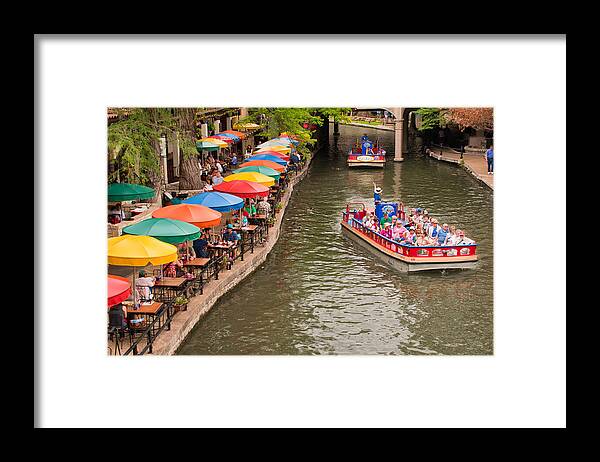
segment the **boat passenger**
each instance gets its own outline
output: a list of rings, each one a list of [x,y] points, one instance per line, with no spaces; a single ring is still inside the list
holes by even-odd
[[[456,229],[454,225],[451,225],[449,228],[448,235],[447,233],[446,239],[443,245],[449,245],[447,246],[455,245],[456,235]]]
[[[406,243],[410,245],[415,245],[416,243],[417,237],[414,228],[411,228],[408,233],[408,235],[406,239]]]
[[[444,245],[445,242],[449,232],[449,225],[445,223],[442,225],[442,229],[439,230],[437,234],[437,241],[438,245]]]
[[[425,233],[421,231],[422,232],[417,232],[417,236],[416,245],[419,246],[427,246],[429,245],[429,241]]]
[[[464,231],[460,230],[457,230],[457,234],[458,238],[455,245],[467,245],[472,244],[475,242],[473,240],[468,238],[464,236]]]
[[[383,227],[385,224],[386,223],[390,223],[391,225],[392,220],[391,216],[390,218],[387,212],[384,212],[384,213],[380,221],[380,225]]]
[[[377,187],[375,183],[373,183],[374,187],[374,201],[375,205],[379,204],[381,201],[382,188],[378,187]]]
[[[387,223],[384,223],[383,229],[380,234],[385,237],[389,239],[393,238],[392,237],[391,227],[391,223],[389,222],[385,222]]]
[[[432,238],[437,238],[438,233],[441,229],[436,218],[432,218],[430,226],[428,228],[428,236]]]

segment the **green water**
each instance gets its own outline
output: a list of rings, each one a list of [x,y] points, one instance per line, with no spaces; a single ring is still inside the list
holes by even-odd
[[[218,301],[187,337],[177,353],[188,355],[211,354],[246,355],[279,354],[415,354],[484,355],[493,354],[493,193],[459,167],[410,153],[402,163],[393,162],[393,133],[355,127],[341,126],[339,140],[330,135],[330,146],[317,153],[307,176],[296,186],[285,214],[279,240],[261,267]],[[475,270],[434,271],[406,274],[396,272],[344,236],[340,230],[341,213],[348,201],[363,201],[371,205],[373,181],[383,187],[383,200],[399,199],[409,206],[422,206],[442,222],[454,224],[478,243],[479,264]],[[350,144],[365,131],[373,138],[377,137],[389,154],[385,170],[347,169],[345,155]]]

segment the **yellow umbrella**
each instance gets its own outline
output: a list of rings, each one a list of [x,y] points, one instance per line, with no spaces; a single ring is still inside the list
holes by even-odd
[[[243,180],[248,181],[255,182],[268,187],[275,184],[275,180],[272,178],[263,174],[256,172],[242,172],[227,176],[223,179],[226,182],[237,180]]]
[[[156,266],[177,260],[177,249],[174,245],[163,242],[151,236],[139,235],[121,235],[123,236],[108,238],[108,263],[112,265],[123,266],[144,266],[151,264]]]
[[[287,146],[281,145],[271,145],[267,146],[264,146],[254,152],[258,153],[266,151],[274,151],[284,153],[286,154],[291,152],[291,148]]]
[[[205,142],[209,142],[217,145],[221,148],[227,148],[228,144],[220,139],[218,138],[206,137],[198,140],[198,141]]]
[[[121,236],[108,239],[108,263],[112,265],[123,266],[143,267],[149,264],[155,265],[160,265],[177,260],[177,249],[174,245],[163,242],[153,237],[144,235],[131,235],[127,234]],[[133,272],[133,282],[134,306],[137,306],[137,293],[135,281],[135,269]]]
[[[254,123],[237,123],[232,127],[235,129],[247,130],[251,130],[260,128],[260,125],[258,125]]]

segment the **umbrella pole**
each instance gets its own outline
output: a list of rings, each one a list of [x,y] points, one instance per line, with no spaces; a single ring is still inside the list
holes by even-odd
[[[137,309],[136,306],[137,292],[135,282],[135,267],[131,267],[133,268],[133,290],[134,298],[133,296],[134,306],[134,310]]]

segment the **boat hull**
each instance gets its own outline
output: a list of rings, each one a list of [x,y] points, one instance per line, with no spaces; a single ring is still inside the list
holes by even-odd
[[[373,255],[377,256],[380,260],[396,270],[403,273],[432,270],[459,269],[474,269],[477,265],[477,255],[459,258],[453,257],[442,257],[424,258],[421,260],[402,256],[389,251],[370,240],[343,221],[341,223],[343,232],[352,240],[371,252]]]
[[[384,168],[385,164],[385,161],[353,161],[349,160],[348,162],[347,160],[348,167],[357,167],[378,168]]]

